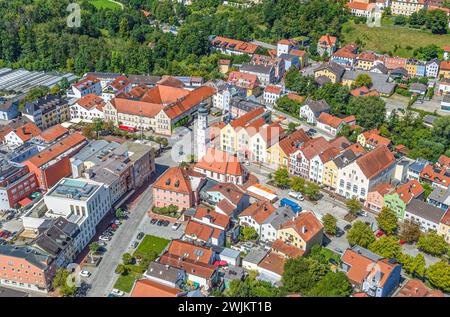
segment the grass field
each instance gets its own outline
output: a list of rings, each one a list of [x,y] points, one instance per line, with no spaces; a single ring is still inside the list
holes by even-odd
[[[147,254],[151,251],[155,251],[158,255],[162,252],[169,243],[170,242],[169,240],[154,236],[148,235],[146,235],[136,250],[133,255],[136,256],[140,254]]]
[[[90,3],[94,5],[96,8],[111,9],[121,9],[121,7],[120,5],[109,0],[91,0]]]
[[[139,276],[134,272],[130,272],[126,275],[120,275],[116,282],[114,286],[115,289],[118,289],[124,292],[129,293],[131,292],[135,279]]]
[[[393,55],[410,58],[413,57],[413,50],[430,44],[434,44],[440,47],[450,44],[450,34],[438,35],[425,31],[406,28],[401,28],[393,26],[373,27],[374,28],[369,27],[365,24],[355,24],[351,21],[343,26],[342,33],[342,41],[345,43],[350,43],[354,42],[358,39],[361,40],[365,49],[372,50],[381,53],[389,53]]]

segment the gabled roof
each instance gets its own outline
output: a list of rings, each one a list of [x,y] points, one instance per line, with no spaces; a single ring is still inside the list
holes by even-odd
[[[257,223],[261,225],[271,214],[275,212],[276,209],[270,202],[266,201],[257,201],[246,208],[243,212],[239,214],[239,218],[246,216],[249,217],[253,218]]]
[[[446,212],[439,208],[418,199],[413,198],[407,206],[406,209],[407,212],[427,220],[433,223],[438,224]]]
[[[95,94],[88,94],[78,100],[76,104],[77,104],[85,109],[89,111],[95,108],[96,109],[100,111],[102,111],[105,104],[105,101],[99,96]]]
[[[284,269],[284,265],[286,261],[284,257],[277,254],[273,252],[268,253],[258,265],[259,267],[279,275],[283,275]]]
[[[436,183],[448,188],[450,184],[450,173],[445,170],[447,169],[443,168],[439,168],[431,165],[427,163],[420,173],[420,178],[428,180],[434,183]]]
[[[319,43],[323,45],[334,46],[336,45],[337,38],[333,36],[330,36],[327,32],[327,34],[322,36],[319,40]]]
[[[311,211],[303,211],[296,214],[296,216],[291,220],[285,223],[281,227],[281,229],[287,229],[291,228],[295,230],[295,231],[306,243],[318,234],[323,229],[323,225]]]
[[[206,170],[213,171],[220,174],[226,174],[238,176],[244,175],[245,172],[243,167],[237,158],[237,157],[229,155],[229,154],[223,151],[218,150],[214,148],[208,148],[207,153],[196,163],[195,167]]]
[[[437,163],[441,166],[446,168],[450,168],[450,157],[444,156],[446,155],[441,155],[438,160]]]
[[[186,236],[195,237],[200,240],[207,242],[209,241],[209,240],[213,235],[214,231],[222,231],[220,230],[212,227],[195,221],[190,220],[187,224],[184,233]]]
[[[384,195],[392,193],[394,190],[395,192],[395,188],[392,184],[388,183],[384,183],[380,184],[373,189],[372,192],[377,192],[379,195],[384,196]]]
[[[365,139],[366,143],[374,147],[377,147],[383,145],[388,147],[391,142],[391,140],[380,135],[375,133],[372,133],[371,131],[362,132]]]
[[[440,69],[443,70],[450,70],[450,61],[441,61],[440,65]]]
[[[27,141],[37,136],[41,133],[41,131],[34,123],[30,122],[22,126],[17,128],[13,131],[23,142]]]
[[[322,123],[322,124],[330,126],[337,129],[340,125],[344,123],[345,122],[341,119],[335,116],[329,114],[325,112],[322,112],[318,118],[318,122]]]
[[[199,220],[203,220],[203,218],[207,218],[211,224],[213,224],[226,229],[230,222],[230,217],[214,211],[204,207],[198,207],[194,216],[192,217]]]
[[[133,297],[178,297],[176,296],[183,293],[183,290],[178,289],[165,285],[156,282],[148,279],[141,279],[136,282],[130,296]]]
[[[232,183],[220,183],[216,185],[207,190],[207,192],[220,192],[227,200],[236,205],[240,202],[240,201],[245,195],[245,193],[236,185]]]
[[[365,176],[370,179],[376,176],[387,168],[394,164],[396,160],[394,156],[387,147],[383,145],[374,149],[373,151],[367,153],[356,160],[356,164],[358,165]]]
[[[227,80],[229,82],[238,87],[246,88],[247,89],[251,89],[255,88],[258,84],[258,80],[256,75],[237,71],[232,71],[229,76]]]
[[[299,248],[292,245],[286,243],[280,239],[276,239],[271,246],[273,251],[280,253],[290,258],[295,258],[299,256],[302,256],[305,252],[305,251]]]
[[[305,158],[309,160],[321,153],[326,149],[329,147],[329,143],[323,136],[316,138],[307,141],[300,149]]]
[[[257,49],[258,49],[258,45],[247,42],[242,41],[223,37],[219,36],[215,36],[211,41],[211,45],[221,47],[238,51],[249,54],[254,54]]]
[[[400,199],[402,200],[407,204],[414,198],[418,196],[424,192],[424,188],[421,185],[417,180],[411,180],[406,183],[400,186],[396,189],[397,194],[398,194]]]
[[[324,99],[318,100],[314,100],[309,97],[308,97],[305,102],[305,106],[308,106],[311,110],[311,111],[315,113],[319,113],[330,110],[330,106],[328,104]]]
[[[302,128],[301,128],[290,134],[284,138],[279,142],[279,147],[281,148],[285,155],[289,155],[295,152],[297,148],[297,145],[301,146],[300,145],[310,140],[311,139]]]
[[[38,136],[40,138],[47,142],[51,142],[61,137],[69,132],[69,130],[64,127],[60,124],[58,124],[45,130]]]
[[[186,169],[176,166],[175,166],[168,169],[157,179],[153,185],[154,188],[175,192],[181,193],[190,194],[193,190],[190,182],[188,173]]]
[[[172,241],[168,248],[167,253],[173,256],[197,262],[198,263],[209,264],[213,256],[213,250],[205,248],[200,246],[196,246],[188,242],[180,240],[172,240]]]
[[[408,280],[395,296],[396,297],[444,297],[444,293],[443,293],[439,290],[432,290],[427,287],[421,280],[415,279],[410,279],[412,280]]]
[[[237,128],[246,126],[264,113],[264,108],[260,107],[257,108],[252,110],[243,115],[238,118],[231,121],[230,124],[233,128]]]

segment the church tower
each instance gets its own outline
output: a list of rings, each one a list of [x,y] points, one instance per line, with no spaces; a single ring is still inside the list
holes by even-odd
[[[208,113],[207,109],[203,106],[201,106],[198,111],[197,130],[197,160],[199,160],[206,154],[207,148],[208,138],[207,134],[208,126]]]

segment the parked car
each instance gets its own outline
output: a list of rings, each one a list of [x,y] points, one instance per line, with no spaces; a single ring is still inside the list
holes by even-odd
[[[132,244],[132,248],[135,249],[139,246],[139,242],[138,241],[134,241]]]
[[[166,227],[171,223],[167,220],[164,220],[162,225]]]
[[[369,214],[365,211],[361,211],[360,210],[359,215],[363,217],[367,217],[368,215]]]
[[[352,226],[349,224],[348,224],[344,226],[344,230],[346,231],[350,230]]]
[[[405,244],[405,241],[400,239],[399,241],[399,245],[402,246]]]
[[[177,222],[173,224],[171,228],[173,229],[171,230],[176,230],[180,227],[181,223],[177,223]]]
[[[83,270],[81,271],[80,272],[80,276],[85,277],[86,277],[86,278],[91,276],[91,273],[89,271]]]
[[[102,247],[105,247],[107,244],[103,241],[98,241],[98,245]]]
[[[339,248],[334,248],[334,251],[338,253],[339,254],[343,254],[343,251]]]
[[[152,218],[150,222],[152,223],[150,224],[155,224],[159,221],[158,220],[154,218],[153,219]]]
[[[165,220],[158,220],[156,224],[159,226],[163,226],[162,225],[164,221]]]
[[[338,264],[336,260],[332,258],[331,257],[328,261],[330,264],[338,266]]]
[[[112,295],[120,297],[124,295],[124,292],[120,290],[116,289],[113,289],[110,294],[112,294]]]
[[[379,230],[376,234],[375,236],[378,238],[382,236],[383,234],[384,236],[384,232],[381,230]]]
[[[99,237],[99,240],[104,241],[106,242],[111,240],[112,239],[108,236],[103,236],[103,235]]]
[[[144,235],[144,232],[139,232],[137,236],[137,239],[140,240],[144,237],[145,233]]]
[[[304,198],[301,193],[292,191],[288,193],[289,196],[298,200],[303,201],[304,199]]]
[[[344,235],[344,231],[338,227],[337,226],[335,236],[339,238],[340,237],[343,235]]]

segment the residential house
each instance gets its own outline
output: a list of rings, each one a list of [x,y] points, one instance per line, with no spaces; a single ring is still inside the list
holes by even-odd
[[[442,291],[428,288],[421,280],[417,279],[410,279],[395,293],[394,297],[444,297],[444,293]]]
[[[135,281],[131,292],[130,297],[159,297],[157,298],[164,297],[183,297],[183,295],[187,293],[178,288],[167,286],[149,279],[143,279]]]
[[[224,214],[233,218],[240,214],[244,209],[248,207],[249,203],[249,197],[241,188],[236,185],[232,183],[219,183],[206,190],[204,199],[206,199],[208,203],[215,205],[215,211]]]
[[[363,51],[356,56],[356,61],[355,68],[358,69],[364,70],[368,70],[372,69],[375,65],[375,62],[377,58],[377,56],[371,52],[367,51]]]
[[[391,0],[391,11],[393,15],[399,15],[410,16],[412,13],[416,13],[421,10],[424,9],[427,4],[427,0]]]
[[[378,92],[381,96],[388,96],[392,95],[397,85],[389,80],[389,75],[377,73],[372,71],[360,70],[346,70],[342,77],[342,84],[350,88],[354,85],[358,76],[363,74],[367,75],[371,78],[372,84],[370,90]]]
[[[376,5],[375,3],[369,3],[354,1],[346,3],[346,6],[350,9],[350,13],[355,16],[362,17],[369,17],[373,15],[375,11]]]
[[[373,297],[387,297],[392,295],[399,284],[401,276],[401,265],[395,262],[380,256],[372,252],[357,245],[354,246],[354,247],[345,251],[341,258],[343,271],[345,272],[350,282],[357,290],[362,291]]]
[[[243,98],[239,96],[233,96],[231,99],[230,106],[230,110],[231,118],[233,119],[237,119],[254,110],[260,108],[264,108],[264,105],[260,103],[250,99]]]
[[[166,207],[172,205],[177,206],[179,210],[184,210],[196,205],[199,203],[199,191],[204,182],[204,176],[192,171],[176,166],[168,169],[157,179],[153,185],[153,206],[160,208],[161,207]]]
[[[401,68],[406,70],[406,67],[407,59],[405,58],[396,57],[384,56],[384,65],[387,69],[391,70],[395,70],[396,69]]]
[[[255,75],[260,85],[264,87],[269,85],[273,83],[275,78],[275,71],[274,67],[270,65],[256,64],[247,63],[243,63],[241,67],[240,68],[240,72],[246,74]]]
[[[420,226],[420,230],[425,232],[432,230],[437,232],[441,220],[445,213],[443,210],[430,204],[418,199],[412,199],[406,208],[405,219],[416,223]]]
[[[250,62],[252,64],[257,65],[272,66],[274,69],[274,82],[278,82],[283,76],[286,69],[285,68],[285,60],[278,56],[279,57],[272,57],[264,55],[256,54],[254,54],[251,59]]]
[[[441,219],[439,223],[439,226],[437,232],[440,235],[444,238],[446,242],[450,244],[450,209],[448,209],[444,214]]]
[[[231,64],[231,60],[224,59],[220,59],[218,62],[220,72],[223,74],[227,74],[229,71]]]
[[[409,180],[414,180],[412,179],[419,180],[420,180],[420,176],[425,167],[428,163],[428,162],[422,159],[415,159],[417,160],[408,166],[406,179]]]
[[[19,102],[18,100],[6,99],[2,97],[0,97],[0,119],[3,120],[11,120],[17,117],[20,113],[18,109]]]
[[[417,198],[415,199],[421,198],[425,190],[417,180],[411,180],[406,183],[399,186],[393,192],[385,194],[384,199],[384,206],[389,207],[392,211],[396,213],[397,217],[402,220],[404,219],[407,206],[410,203],[412,199]]]
[[[437,78],[439,73],[439,70],[440,62],[437,58],[433,58],[435,59],[432,59],[426,63],[426,69],[425,76],[428,77]]]
[[[184,271],[174,267],[164,265],[158,262],[154,261],[149,263],[149,265],[143,276],[146,279],[159,284],[176,289],[181,289],[186,282],[186,276]]]
[[[20,127],[16,128],[5,135],[3,142],[11,147],[17,147],[22,145],[26,142],[39,135],[41,131],[34,123],[30,122]]]
[[[308,123],[312,124],[316,124],[319,117],[322,113],[329,113],[330,109],[330,107],[326,101],[322,99],[323,100],[314,100],[309,97],[308,97],[305,102],[303,106],[300,107],[300,117],[306,119]]]
[[[259,84],[258,77],[254,74],[241,72],[239,71],[232,71],[229,75],[227,81],[229,83],[239,88],[245,89],[247,93],[247,97],[253,95],[254,89],[259,86]]]
[[[36,177],[34,173],[31,173],[26,165],[12,162],[7,160],[0,160],[0,210],[4,211],[14,209],[28,202],[27,197],[37,190],[37,186]]]
[[[202,242],[208,245],[210,244],[220,246],[224,246],[225,242],[225,234],[230,226],[230,217],[226,215],[210,210],[204,207],[198,207],[194,215],[192,216],[185,229],[184,235],[189,241]]]
[[[45,130],[39,134],[39,135],[34,138],[35,141],[39,141],[46,145],[50,145],[54,143],[56,141],[62,138],[67,136],[69,134],[69,130],[64,127],[60,124],[58,124],[54,126]]]
[[[132,85],[130,80],[129,80],[126,76],[122,75],[105,85],[102,89],[101,98],[105,100],[105,101],[109,101],[118,95],[122,93],[127,93],[132,89]]]
[[[295,216],[295,212],[288,206],[278,208],[267,217],[263,222],[261,226],[261,230],[260,239],[263,241],[267,241],[274,242],[277,238],[277,231],[287,222],[291,220]]]
[[[439,187],[435,188],[434,188],[427,198],[427,202],[432,205],[436,207],[440,208],[445,211],[449,209],[450,207],[450,187],[449,189],[445,189]]]
[[[256,51],[258,49],[258,45],[247,42],[236,40],[219,36],[214,36],[210,38],[210,44],[213,50],[216,50],[222,53],[230,55],[243,55],[241,54],[253,55]]]
[[[262,239],[267,240],[268,237],[266,235],[262,236],[262,226],[268,217],[275,213],[276,209],[270,202],[266,201],[257,201],[252,204],[248,207],[238,216],[240,226],[248,226],[254,228],[261,240]],[[276,236],[272,236],[273,240],[275,240]]]
[[[24,246],[2,245],[0,248],[0,265],[4,268],[0,282],[1,285],[8,287],[18,288],[45,293],[49,292],[52,288],[52,281],[56,271],[56,267],[54,263],[54,259],[48,254],[34,247],[23,245]]]
[[[337,135],[345,125],[354,126],[356,123],[356,118],[353,116],[349,116],[342,119],[324,112],[320,114],[320,115],[317,119],[317,127],[322,130],[327,132],[333,136],[337,136]]]
[[[446,60],[448,61],[442,61],[440,62],[439,73],[438,77],[441,79],[450,78],[450,60]]]
[[[252,135],[250,133],[250,159],[254,162],[263,163],[267,163],[267,150],[273,145],[277,143],[281,140],[284,135],[284,130],[278,122],[267,124],[260,127],[256,133]]]
[[[273,251],[282,255],[288,258],[294,258],[300,255],[303,255],[308,253],[313,245],[322,245],[323,235],[323,225],[317,218],[312,211],[303,211],[295,215],[291,220],[290,220],[281,225],[277,232],[277,240],[273,243],[272,248]]]
[[[296,151],[296,149],[302,146],[303,144],[311,139],[305,132],[305,131],[301,128],[289,134],[278,142],[271,146],[267,151],[267,163],[269,167],[275,170],[282,168],[288,168],[289,164],[289,158],[292,153]]]
[[[274,252],[269,252],[257,265],[256,270],[259,272],[258,279],[271,283],[273,285],[280,286],[280,282],[283,275],[284,270],[284,266],[286,262],[286,258]]]
[[[266,86],[264,90],[263,97],[264,102],[268,105],[272,105],[276,103],[277,100],[281,97],[283,89],[282,88],[282,87],[271,85],[267,86]]]
[[[333,62],[338,64],[344,67],[349,69],[353,67],[356,63],[357,59],[357,54],[358,46],[354,44],[348,44],[333,53],[330,60]]]
[[[70,98],[74,98],[79,99],[87,95],[92,93],[96,95],[101,96],[102,92],[102,87],[101,80],[94,76],[87,76],[75,84],[71,86],[67,92],[67,97]]]
[[[379,213],[381,210],[385,205],[385,196],[395,191],[395,187],[392,184],[388,183],[384,183],[377,186],[374,189],[368,193],[367,198],[364,204],[365,207],[368,208],[373,211]]]
[[[317,155],[323,152],[329,145],[328,141],[322,137],[318,137],[310,140],[306,142],[298,149],[290,155],[289,168],[289,173],[292,175],[297,175],[303,178],[307,179],[310,174],[310,161]]]
[[[345,68],[338,64],[334,62],[328,62],[330,63],[325,63],[320,66],[316,69],[314,71],[314,77],[317,82],[321,85],[322,85],[328,82],[337,83],[341,82],[342,77],[345,71]]]
[[[440,109],[443,111],[449,112],[450,110],[450,94],[448,94],[444,95],[444,96],[440,106]]]
[[[70,118],[69,104],[68,104],[67,100],[57,95],[49,94],[45,96],[31,102],[27,102],[24,106],[22,113],[23,115],[35,123],[39,128],[43,130],[48,128],[54,125],[68,121]]]
[[[450,78],[443,78],[439,83],[438,90],[440,95],[441,94],[450,94]]]
[[[420,181],[427,183],[433,186],[434,187],[439,187],[444,189],[448,189],[449,188],[450,180],[450,173],[445,169],[447,168],[441,168],[437,166],[433,166],[429,164],[427,164],[420,173]]]
[[[318,54],[323,56],[326,52],[327,56],[331,56],[336,49],[337,45],[337,38],[333,36],[332,36],[327,33],[326,35],[322,36],[319,40],[317,44],[317,50]]]
[[[388,182],[395,170],[396,161],[394,156],[386,146],[381,146],[371,151],[362,155],[351,163],[339,170],[339,185],[336,191],[338,194],[347,198],[357,198],[363,201],[367,198],[367,194],[379,184]]]
[[[72,119],[79,119],[92,121],[94,119],[98,119],[103,120],[104,118],[103,108],[106,103],[103,98],[94,94],[89,94],[79,99],[73,104],[70,107],[70,115]]]
[[[227,154],[226,152],[212,148],[208,148],[207,153],[204,157],[200,158],[194,167],[194,171],[204,175],[207,177],[222,183],[233,183],[237,185],[242,185],[248,180],[248,173],[239,161],[236,156]]]
[[[379,130],[375,129],[373,130],[366,131],[358,135],[357,140],[357,142],[367,149],[372,150],[380,146],[385,146],[389,148],[393,142],[389,139],[381,136]]]

